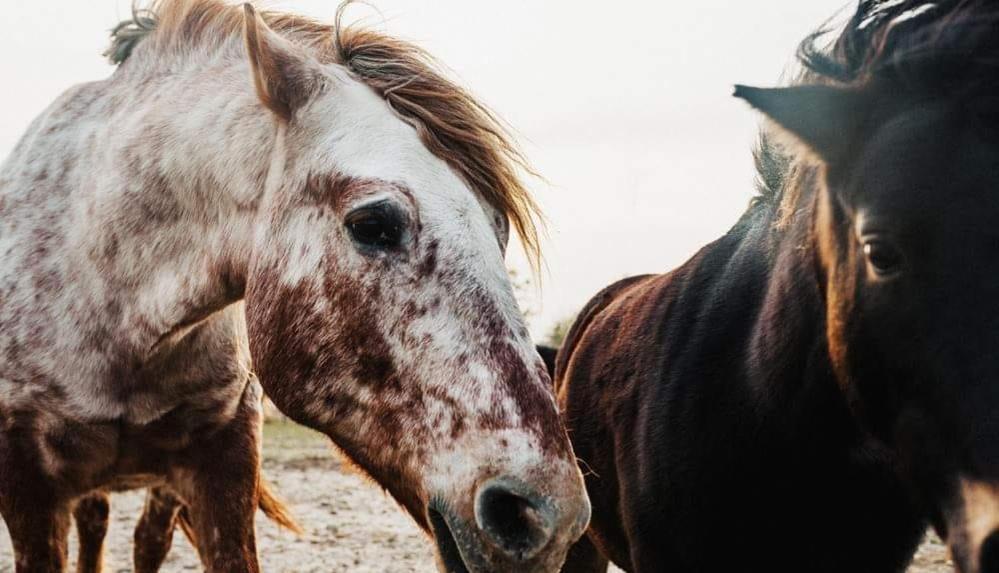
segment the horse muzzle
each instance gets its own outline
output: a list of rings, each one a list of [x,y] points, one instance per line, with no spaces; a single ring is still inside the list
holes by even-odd
[[[959,483],[959,502],[947,517],[948,525],[948,542],[955,562],[960,573],[999,573],[999,484],[962,479]]]
[[[441,570],[449,573],[521,572],[526,573],[558,571],[570,546],[582,535],[590,516],[590,504],[584,493],[561,500],[542,494],[514,477],[497,477],[485,481],[476,489],[471,507],[458,512],[443,501],[432,502],[428,508],[429,519],[439,551]]]

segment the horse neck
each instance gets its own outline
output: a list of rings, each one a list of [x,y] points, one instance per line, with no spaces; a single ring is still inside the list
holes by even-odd
[[[747,376],[760,411],[770,411],[768,418],[782,421],[801,435],[809,435],[810,428],[834,441],[854,440],[855,429],[844,399],[833,376],[826,338],[825,302],[820,283],[812,231],[814,212],[812,193],[804,193],[798,200],[799,207],[789,222],[766,233],[768,269],[747,349]],[[763,223],[773,228],[775,224],[775,214]]]
[[[74,246],[85,265],[98,265],[102,274],[80,273],[99,283],[88,288],[119,293],[133,324],[141,325],[125,336],[140,349],[182,330],[241,298],[252,245],[257,213],[272,166],[280,176],[281,165],[272,159],[280,156],[278,128],[272,116],[257,102],[245,61],[219,57],[214,61],[167,72],[142,69],[141,61],[127,63],[106,83],[107,97],[114,102],[107,124],[113,127],[97,134],[93,148],[112,151],[91,153],[93,191],[81,195],[86,215],[77,222],[84,231]],[[86,174],[76,184],[88,189]]]

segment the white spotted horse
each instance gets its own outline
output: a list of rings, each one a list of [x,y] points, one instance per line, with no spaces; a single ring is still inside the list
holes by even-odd
[[[260,503],[260,386],[285,415],[324,434],[400,503],[435,540],[440,569],[450,571],[554,571],[586,527],[590,510],[580,472],[557,410],[549,376],[525,329],[503,262],[511,226],[535,253],[534,203],[521,180],[522,157],[492,112],[443,75],[433,60],[416,46],[377,32],[210,0],[162,0],[117,29],[111,55],[120,64],[109,78],[70,88],[35,120],[0,170],[0,512],[11,535],[18,573],[63,571],[73,503],[97,491],[162,486],[184,501],[203,567],[210,572],[259,570],[252,516]]]

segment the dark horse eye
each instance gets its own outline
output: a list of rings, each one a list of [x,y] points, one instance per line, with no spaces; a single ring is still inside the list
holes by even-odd
[[[869,240],[864,243],[863,247],[865,255],[870,265],[878,274],[885,275],[893,274],[900,270],[903,260],[902,254],[894,245],[882,240]]]
[[[353,239],[362,245],[384,249],[396,247],[401,243],[404,228],[403,217],[394,209],[387,205],[376,205],[367,207],[363,207],[349,214],[346,219],[346,225]]]

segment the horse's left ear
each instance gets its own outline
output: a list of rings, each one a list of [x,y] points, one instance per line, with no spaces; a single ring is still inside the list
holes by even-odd
[[[868,100],[856,90],[822,85],[809,85],[780,88],[759,88],[737,85],[734,94],[765,114],[777,124],[814,152],[827,163],[835,163],[843,158],[857,137],[862,126],[866,120]]]
[[[295,112],[321,90],[327,78],[319,63],[301,49],[273,31],[251,5],[244,3],[246,45],[256,90],[262,103],[285,121],[290,120]]]

